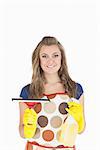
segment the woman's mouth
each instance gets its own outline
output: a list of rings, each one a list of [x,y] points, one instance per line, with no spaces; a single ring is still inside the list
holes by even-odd
[[[48,65],[47,68],[52,68],[56,66],[57,65]]]

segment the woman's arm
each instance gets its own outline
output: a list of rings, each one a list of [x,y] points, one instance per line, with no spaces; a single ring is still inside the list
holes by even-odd
[[[84,129],[80,134],[84,132],[86,125],[85,117],[84,106],[84,95],[83,93],[79,99],[79,101],[83,108],[83,112],[84,122]]]
[[[19,124],[19,132],[21,137],[24,138],[24,127],[23,120],[24,110],[29,107],[23,102],[19,102],[19,113],[20,117]]]

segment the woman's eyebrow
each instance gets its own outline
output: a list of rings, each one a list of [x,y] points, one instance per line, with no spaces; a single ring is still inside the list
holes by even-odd
[[[60,52],[56,52],[52,53],[52,55],[56,54],[60,54]],[[41,55],[49,55],[46,53],[41,53]]]
[[[41,55],[49,55],[46,53],[41,53]]]
[[[60,54],[60,52],[55,52],[52,54]]]

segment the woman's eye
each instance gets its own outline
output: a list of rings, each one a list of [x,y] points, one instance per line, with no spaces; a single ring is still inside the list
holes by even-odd
[[[57,54],[55,55],[54,56],[54,57],[58,57],[60,55]]]
[[[42,58],[46,58],[48,56],[44,55],[43,54]]]

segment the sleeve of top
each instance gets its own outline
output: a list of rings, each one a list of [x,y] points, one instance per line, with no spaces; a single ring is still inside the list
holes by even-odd
[[[24,99],[28,99],[29,93],[29,85],[31,84],[26,85],[26,86],[22,88],[20,95],[20,97],[22,97]],[[38,103],[39,102],[23,102],[28,105],[29,108],[33,108],[34,105]]]
[[[20,95],[20,97],[22,97],[24,99],[28,99],[29,91],[29,85],[26,85],[26,86],[22,88]]]
[[[78,83],[76,83],[76,97],[74,98],[79,99],[80,98],[84,91],[83,90],[82,86]]]

